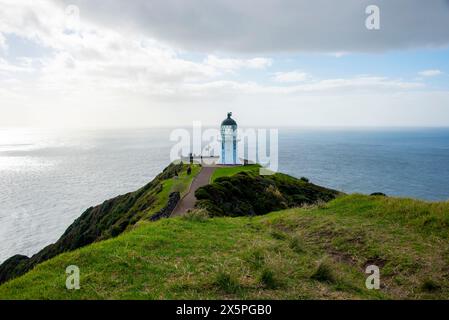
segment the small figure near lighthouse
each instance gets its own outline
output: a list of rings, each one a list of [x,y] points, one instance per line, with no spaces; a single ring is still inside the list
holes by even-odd
[[[234,165],[239,164],[237,154],[237,123],[231,117],[233,112],[229,112],[226,119],[222,122],[221,127],[221,144],[222,148],[221,153],[221,164],[230,165]]]

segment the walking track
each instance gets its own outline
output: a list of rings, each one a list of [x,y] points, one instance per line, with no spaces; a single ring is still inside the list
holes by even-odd
[[[209,167],[203,166],[199,174],[195,178],[192,182],[189,192],[182,198],[174,210],[171,216],[177,216],[185,214],[188,210],[193,209],[196,202],[195,191],[199,188],[205,185],[209,184],[211,176],[217,167]]]

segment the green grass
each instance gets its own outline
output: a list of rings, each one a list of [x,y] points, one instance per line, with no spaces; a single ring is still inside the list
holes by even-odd
[[[167,190],[171,190],[170,191],[169,193],[177,191],[180,192],[182,198],[186,193],[188,193],[190,186],[194,178],[197,176],[201,169],[202,168],[198,165],[193,164],[192,166],[191,164],[191,173],[189,176],[187,173],[187,167],[184,168],[179,174],[177,179],[171,179],[166,181],[165,183],[167,186]]]
[[[325,205],[291,209],[256,217],[194,219],[170,218],[153,223],[144,222],[116,238],[96,243],[72,252],[62,254],[38,266],[30,272],[0,286],[0,299],[233,299],[405,299],[449,299],[448,265],[449,259],[449,241],[447,231],[449,215],[449,203],[429,203],[405,199],[351,195],[341,197]],[[381,274],[381,290],[369,290],[365,288],[365,267],[371,264],[379,265]],[[70,291],[65,288],[65,268],[73,264],[79,266],[81,273],[81,290]]]
[[[246,172],[250,171],[253,172],[258,173],[261,166],[256,164],[253,165],[241,166],[221,167],[216,169],[215,170],[211,177],[211,182],[214,182],[217,178],[224,177],[228,177],[236,174],[240,172]]]

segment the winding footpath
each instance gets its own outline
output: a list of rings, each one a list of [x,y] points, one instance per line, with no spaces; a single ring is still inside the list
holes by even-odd
[[[206,185],[210,183],[210,179],[212,175],[216,168],[215,166],[203,166],[199,174],[195,178],[192,182],[189,190],[187,194],[181,199],[171,215],[172,216],[179,216],[185,214],[188,210],[193,209],[196,202],[195,191],[201,187]]]

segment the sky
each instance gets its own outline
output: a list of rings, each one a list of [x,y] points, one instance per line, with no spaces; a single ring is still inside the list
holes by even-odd
[[[197,120],[207,125],[217,125],[230,110],[239,124],[245,126],[342,126],[346,127],[449,126],[449,0],[316,0],[312,1],[252,0],[189,0],[95,0],[0,0],[0,127],[131,127],[186,126]],[[373,18],[378,18],[378,29],[366,28]],[[374,5],[379,10],[376,16],[370,8]]]

